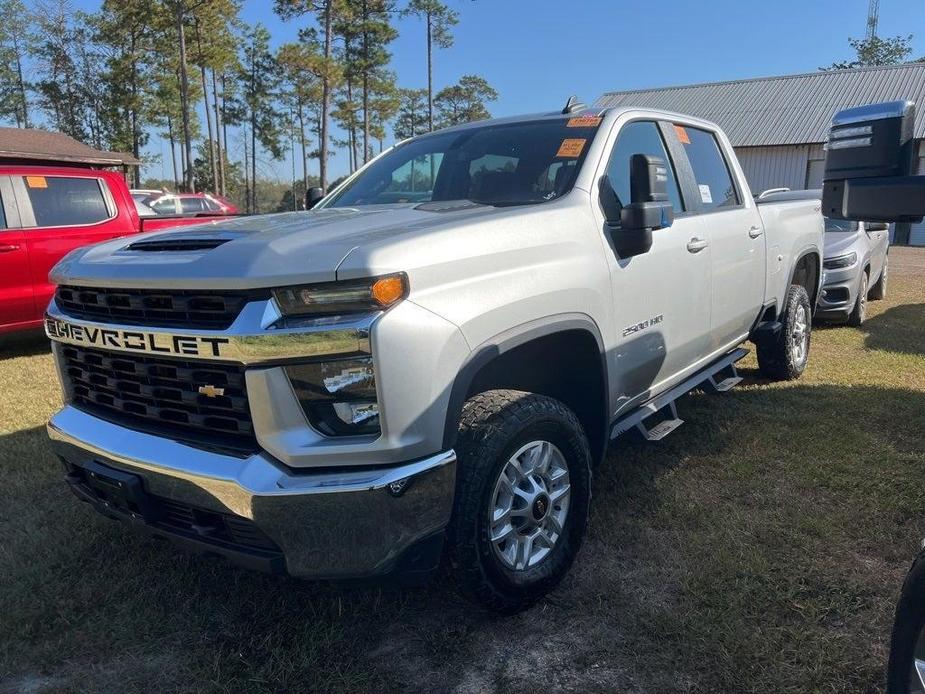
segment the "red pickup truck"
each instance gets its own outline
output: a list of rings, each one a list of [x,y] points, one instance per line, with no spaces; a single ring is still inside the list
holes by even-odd
[[[0,334],[41,326],[44,312],[55,290],[48,278],[49,270],[67,253],[76,248],[120,236],[206,222],[227,216],[215,215],[141,217],[123,176],[118,172],[77,167],[0,165],[0,305]]]

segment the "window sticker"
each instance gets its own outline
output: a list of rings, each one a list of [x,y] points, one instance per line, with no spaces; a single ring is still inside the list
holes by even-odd
[[[602,118],[595,116],[581,116],[569,119],[566,126],[570,128],[589,127],[596,127],[600,125]]]
[[[579,157],[587,140],[585,139],[564,139],[561,144],[556,156],[557,157],[575,158]]]
[[[682,126],[675,124],[674,127],[679,140],[683,144],[691,144],[690,138],[685,128]]]
[[[712,204],[713,202],[710,186],[705,184],[700,184],[699,189],[702,202],[708,204]]]
[[[26,182],[28,187],[33,188],[39,188],[44,189],[48,187],[47,181],[44,176],[26,176]]]

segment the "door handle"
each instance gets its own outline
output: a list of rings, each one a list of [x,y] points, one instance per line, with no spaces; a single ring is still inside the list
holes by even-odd
[[[696,253],[704,249],[708,246],[708,241],[694,237],[687,244],[687,250],[692,253]]]
[[[750,238],[755,239],[761,236],[764,230],[759,226],[751,226],[748,232]]]
[[[15,244],[0,244],[0,253],[4,253],[16,251],[20,249],[20,246]]]

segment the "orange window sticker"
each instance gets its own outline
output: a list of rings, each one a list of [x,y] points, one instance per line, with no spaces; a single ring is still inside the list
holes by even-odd
[[[585,139],[564,139],[561,144],[556,156],[557,157],[562,157],[575,158],[579,157],[587,140]]]
[[[48,187],[47,181],[44,176],[26,176],[26,182],[28,187],[33,188],[41,188],[43,189]]]
[[[566,126],[570,128],[587,127],[596,127],[600,125],[602,118],[595,116],[582,116],[569,119]]]
[[[682,144],[689,144],[692,143],[686,130],[683,126],[677,125],[675,123],[674,128],[676,133],[679,139]]]

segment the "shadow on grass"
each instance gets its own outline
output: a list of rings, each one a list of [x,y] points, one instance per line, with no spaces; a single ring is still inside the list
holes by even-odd
[[[865,345],[868,349],[919,355],[925,354],[925,304],[906,304],[893,307],[867,320],[863,326],[863,330],[869,333],[866,338]]]
[[[66,673],[69,687],[107,690],[106,673],[126,654],[151,658],[120,677],[145,677],[143,689],[372,691],[468,688],[526,691],[553,682],[562,690],[674,689],[680,681],[695,689],[812,689],[834,684],[856,691],[877,687],[882,673],[877,642],[888,626],[893,573],[904,569],[916,540],[911,524],[922,521],[921,464],[914,464],[925,434],[909,424],[925,410],[925,394],[912,390],[797,385],[781,389],[756,389],[686,396],[678,405],[686,425],[657,445],[630,438],[618,442],[595,474],[595,495],[588,544],[570,575],[551,597],[524,614],[499,620],[459,599],[445,571],[425,588],[413,590],[352,589],[246,572],[216,560],[185,554],[100,517],[68,494],[39,427],[0,438],[0,487],[7,498],[0,516],[7,555],[29,559],[9,565],[0,593],[0,613],[10,616],[0,635],[0,673]],[[840,624],[839,648],[831,649],[832,623]],[[537,640],[537,620],[556,627]],[[864,412],[845,430],[846,412]],[[861,551],[874,568],[869,571],[855,559]],[[79,673],[67,670],[68,661],[87,664]]]
[[[28,331],[6,335],[0,335],[0,360],[10,358],[35,355],[50,352],[49,340],[41,329],[33,329]]]

